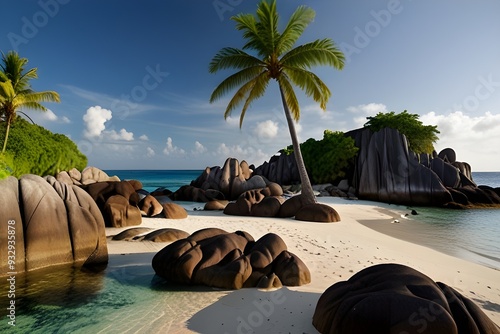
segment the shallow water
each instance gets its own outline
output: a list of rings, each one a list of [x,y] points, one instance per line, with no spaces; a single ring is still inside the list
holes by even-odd
[[[155,275],[149,260],[155,255],[149,254],[111,255],[108,267],[100,272],[79,271],[67,266],[55,269],[38,271],[27,275],[16,275],[16,327],[10,326],[4,310],[0,324],[0,332],[29,333],[149,333],[174,332],[183,329],[174,327],[183,324],[198,310],[227,294],[223,291],[209,288],[173,286],[167,284]],[[0,300],[2,307],[10,304],[3,290]],[[2,283],[2,288],[7,287]]]

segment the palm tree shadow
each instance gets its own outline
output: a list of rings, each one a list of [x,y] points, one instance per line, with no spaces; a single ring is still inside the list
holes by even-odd
[[[321,294],[291,290],[285,287],[272,291],[265,291],[253,288],[247,288],[236,290],[221,298],[214,303],[193,315],[187,324],[188,329],[198,333],[277,333],[281,332],[304,333],[318,333],[312,324],[312,318],[318,300]]]

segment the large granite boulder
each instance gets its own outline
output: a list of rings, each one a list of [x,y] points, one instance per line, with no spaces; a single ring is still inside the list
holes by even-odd
[[[243,231],[231,233],[218,229],[205,229],[196,232],[184,239],[178,240],[165,247],[153,257],[152,265],[157,275],[173,283],[203,285],[226,289],[239,289],[245,287],[277,287],[283,284],[290,285],[300,285],[309,283],[311,278],[307,266],[296,256],[288,251],[285,242],[277,235],[270,232],[255,242],[251,235]]]
[[[91,197],[84,191],[76,186],[58,181],[53,177],[42,178],[38,176],[26,174],[19,179],[11,177],[0,181],[0,231],[0,245],[7,245],[8,236],[13,234],[8,231],[15,231],[16,251],[15,271],[20,272],[58,265],[72,263],[77,267],[104,264],[108,262],[108,257],[103,218],[98,207]],[[7,251],[0,251],[2,274],[11,271],[8,267]]]
[[[422,273],[404,265],[394,264],[382,264],[367,268],[357,273],[347,281],[339,282],[333,285],[322,294],[317,303],[313,318],[313,324],[320,333],[340,333],[344,334],[373,333],[420,333],[443,334],[469,333],[496,334],[500,333],[500,329],[471,301],[452,288],[442,283],[437,283]]]
[[[228,158],[225,162],[222,168],[218,166],[210,168],[208,166],[201,175],[196,180],[192,181],[190,186],[203,190],[208,198],[201,201],[206,202],[210,200],[235,200],[242,194],[250,190],[259,189],[267,187],[272,187],[274,193],[281,193],[278,196],[282,195],[282,189],[278,184],[271,182],[264,177],[254,174],[246,161],[239,163],[237,159],[232,158]],[[208,196],[209,191],[216,192]]]
[[[122,227],[138,225],[142,224],[142,215],[139,206],[140,199],[139,195],[134,187],[137,183],[126,181],[115,182],[111,181],[109,182],[95,182],[81,187],[95,200],[103,215],[107,227]],[[152,210],[156,213],[157,207]]]
[[[357,188],[358,198],[363,199],[398,204],[425,205],[442,205],[452,201],[452,196],[443,184],[436,172],[420,163],[417,156],[408,149],[407,139],[396,130],[387,128],[375,133],[366,128],[345,133],[354,139],[359,150],[355,168],[354,178],[352,184]]]

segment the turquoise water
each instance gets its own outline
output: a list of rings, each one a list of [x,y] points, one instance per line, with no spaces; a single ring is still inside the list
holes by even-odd
[[[141,181],[144,189],[150,192],[160,187],[164,187],[172,191],[176,191],[180,187],[184,185],[189,185],[191,181],[196,179],[204,171],[200,170],[104,170],[110,176],[115,175],[124,180],[129,180],[133,179]]]

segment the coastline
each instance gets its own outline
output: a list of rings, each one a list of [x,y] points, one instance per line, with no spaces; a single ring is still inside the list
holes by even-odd
[[[420,271],[435,280],[448,284],[475,302],[496,324],[500,324],[500,271],[475,263],[445,254],[421,244],[422,240],[404,240],[388,233],[395,224],[389,224],[400,213],[380,206],[325,197],[319,197],[319,201],[333,206],[341,216],[341,222],[328,224],[303,222],[287,219],[229,216],[221,212],[189,211],[188,219],[170,220],[158,218],[144,218],[141,227],[161,228],[166,227],[178,228],[190,233],[205,227],[218,227],[227,231],[246,230],[256,239],[269,232],[279,234],[287,245],[289,250],[299,256],[310,269],[312,277],[311,284],[298,287],[284,287],[273,292],[254,289],[243,289],[235,291],[227,291],[196,287],[166,287],[160,283],[157,287],[161,291],[174,289],[176,294],[171,306],[167,300],[153,301],[149,313],[140,312],[141,325],[120,328],[130,332],[141,330],[153,331],[167,330],[174,333],[197,332],[208,332],[231,333],[250,328],[260,333],[293,332],[317,333],[311,321],[317,301],[322,293],[334,283],[348,279],[357,272],[371,265],[382,263],[401,263]],[[108,239],[110,259],[108,271],[128,282],[137,279],[136,274],[147,281],[152,281],[154,274],[151,267],[151,258],[167,244],[139,241],[112,241]],[[155,302],[173,311],[153,312]],[[262,300],[273,301],[267,309],[258,309]],[[107,229],[105,233],[109,236],[114,235],[125,229]],[[365,225],[374,223],[384,227],[378,231]],[[190,301],[179,306],[179,298]]]

